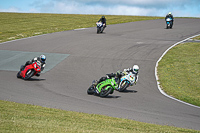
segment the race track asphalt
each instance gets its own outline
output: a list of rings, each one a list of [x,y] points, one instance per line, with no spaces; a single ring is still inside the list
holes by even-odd
[[[157,61],[166,49],[178,42],[194,35],[200,34],[200,19],[192,19],[176,18],[173,29],[165,29],[165,20],[152,20],[128,23],[124,24],[108,25],[103,34],[96,34],[96,27],[78,30],[67,31],[38,36],[0,44],[0,53],[3,51],[7,54],[0,54],[1,58],[7,58],[8,53],[15,51],[30,53],[38,52],[41,53],[47,53],[51,55],[56,54],[66,55],[63,59],[58,56],[46,58],[50,69],[39,77],[35,77],[30,81],[26,81],[16,78],[17,71],[1,69],[5,67],[4,63],[0,63],[0,99],[22,103],[38,105],[45,107],[56,108],[65,110],[105,115],[114,117],[125,118],[143,122],[174,126],[179,127],[200,130],[200,109],[193,107],[187,105],[171,99],[161,94],[158,89],[155,76],[155,66]],[[106,98],[102,98],[91,95],[87,95],[87,90],[94,79],[98,79],[106,74],[131,67],[135,64],[138,64],[140,68],[139,75],[139,79],[137,85],[128,88],[126,92],[121,93],[116,91],[111,95]],[[6,64],[19,69],[22,62],[27,62],[21,56],[13,55]]]

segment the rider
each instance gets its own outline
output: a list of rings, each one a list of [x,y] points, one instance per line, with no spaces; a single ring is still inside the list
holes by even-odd
[[[22,69],[23,69],[28,65],[35,63],[33,62],[38,62],[38,60],[41,64],[41,71],[43,71],[46,63],[45,64],[46,58],[46,56],[45,55],[41,55],[41,56],[33,58],[32,60],[27,61]],[[37,73],[36,76],[40,76],[40,73]]]
[[[106,77],[102,77],[97,81],[96,81],[92,84],[96,86],[98,83],[99,83],[106,80],[107,79],[111,79],[109,78],[116,77],[118,79],[118,83],[117,81],[118,85],[120,82],[120,78],[126,74],[129,74],[127,73],[132,72],[134,74],[135,78],[135,85],[137,83],[139,75],[138,74],[139,70],[139,66],[138,65],[134,65],[133,68],[124,69],[124,71],[123,72],[119,71],[117,71],[116,75],[115,73],[107,74],[106,73]]]
[[[125,74],[120,71],[117,71],[117,73],[114,73],[106,74],[106,77],[102,77],[97,81],[98,80],[94,81],[93,85],[95,85],[95,86],[99,83],[106,80],[107,79],[111,79],[112,77],[116,77],[117,78],[117,82],[119,85],[120,78]]]
[[[171,18],[172,20],[172,26],[173,24],[174,18],[171,12],[170,12],[166,15],[165,20],[168,18]]]
[[[104,30],[106,26],[106,20],[105,16],[102,16],[99,20],[98,22],[102,22],[103,24]]]
[[[125,74],[129,74],[127,73],[132,72],[134,74],[135,78],[135,83],[134,81],[135,84],[135,86],[138,80],[139,74],[138,75],[139,70],[139,66],[137,65],[133,65],[133,68],[124,69],[123,73]]]

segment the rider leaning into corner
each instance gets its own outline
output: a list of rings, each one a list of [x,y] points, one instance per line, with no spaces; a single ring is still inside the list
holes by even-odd
[[[138,80],[139,74],[138,75],[139,70],[139,66],[138,65],[134,65],[132,68],[124,69],[124,71],[123,72],[119,71],[117,71],[117,73],[106,74],[106,77],[102,77],[97,81],[92,84],[96,86],[98,83],[99,83],[106,80],[106,79],[110,79],[110,78],[114,77],[118,78],[118,85],[120,82],[121,77],[129,73],[130,72],[132,72],[134,74],[135,78],[135,86]]]
[[[139,66],[138,65],[134,65],[132,68],[124,69],[123,73],[128,74],[130,72],[132,72],[134,74],[135,78],[135,82],[134,82],[136,86],[137,80],[138,82],[139,72]]]
[[[103,24],[104,30],[106,26],[106,20],[105,16],[102,16],[99,20],[98,22],[102,22]]]
[[[45,62],[46,60],[46,56],[45,55],[41,55],[41,56],[33,58],[32,60],[27,61],[22,69],[23,69],[28,65],[33,64],[35,62],[40,62],[41,64],[41,71],[43,71],[46,64]],[[36,76],[40,76],[40,73],[37,73]]]
[[[172,24],[173,26],[174,18],[171,12],[170,12],[166,15],[165,20],[168,18],[172,18]]]

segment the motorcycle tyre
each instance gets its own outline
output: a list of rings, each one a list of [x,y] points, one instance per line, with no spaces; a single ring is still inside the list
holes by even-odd
[[[97,34],[101,33],[100,32],[100,29],[98,27],[97,29]]]
[[[100,33],[103,33],[104,28],[102,27],[100,31]]]
[[[17,78],[21,78],[21,74],[20,76],[21,71],[20,70],[17,74]]]
[[[101,97],[106,97],[107,96],[113,91],[112,87],[109,87],[108,90],[101,90],[101,91],[99,95]]]
[[[93,95],[95,93],[94,90],[93,85],[92,85],[88,88],[87,93],[89,95]]]
[[[127,81],[124,86],[122,86],[119,90],[119,92],[122,92],[126,90],[129,85],[129,83]],[[124,80],[123,82],[125,82]]]
[[[27,75],[27,73],[29,70],[26,72],[26,75],[24,79],[24,80],[28,80],[29,79],[34,75],[35,71],[33,70],[32,69],[29,75]]]

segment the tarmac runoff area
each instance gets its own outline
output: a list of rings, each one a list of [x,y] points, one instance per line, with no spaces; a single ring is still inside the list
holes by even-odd
[[[39,56],[43,54],[45,55],[48,60],[46,60],[46,64],[47,64],[43,72],[42,70],[42,73],[44,73],[50,70],[56,66],[58,64],[69,56],[69,54],[65,54],[51,53],[31,52],[15,51],[4,50],[0,50],[0,57],[4,57],[5,58],[0,58],[0,70],[11,71],[19,71],[21,65],[24,65],[26,62],[27,61]]]

